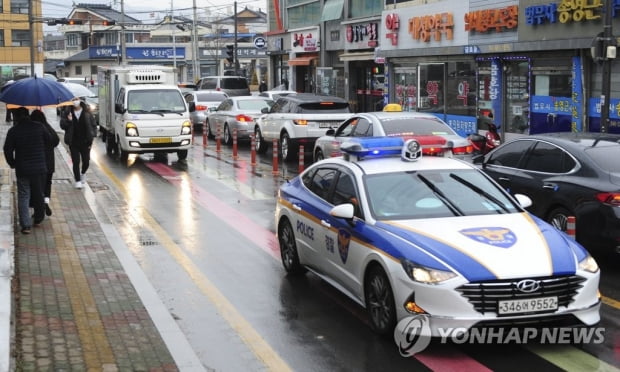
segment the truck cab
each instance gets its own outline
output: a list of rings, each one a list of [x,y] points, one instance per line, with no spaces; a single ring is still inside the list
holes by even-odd
[[[192,127],[188,113],[196,109],[194,105],[186,103],[179,88],[174,82],[174,69],[164,66],[114,66],[108,67],[100,66],[98,75],[99,85],[100,126],[108,155],[117,154],[122,161],[126,161],[129,154],[155,153],[154,154],[175,152],[180,160],[185,160],[192,141]]]

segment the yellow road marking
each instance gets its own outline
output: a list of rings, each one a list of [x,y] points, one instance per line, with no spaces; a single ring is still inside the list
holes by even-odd
[[[102,321],[99,316],[95,300],[88,284],[88,280],[82,268],[79,256],[73,243],[73,237],[61,207],[58,203],[58,198],[53,198],[52,202],[55,213],[55,222],[51,224],[54,234],[54,238],[65,283],[73,312],[78,333],[81,343],[84,360],[89,371],[102,370],[103,367],[117,365],[112,349],[108,341]]]
[[[142,208],[139,208],[141,216],[145,222],[149,226],[160,243],[186,272],[203,293],[214,305],[217,309],[219,314],[226,320],[257,358],[262,361],[267,368],[274,371],[293,371],[290,367],[271,347],[215,286],[182,250],[152,216]],[[127,200],[131,197],[123,183],[103,164],[97,163],[99,167],[114,184]]]
[[[604,296],[601,296],[601,299],[602,303],[620,310],[620,301]]]

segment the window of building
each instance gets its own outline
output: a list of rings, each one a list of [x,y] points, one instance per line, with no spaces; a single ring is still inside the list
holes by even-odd
[[[309,26],[313,26],[319,23],[321,15],[320,2],[313,2],[302,5],[290,7],[287,10],[287,17],[288,23],[287,28],[297,28]]]
[[[349,9],[351,19],[354,18],[377,15],[382,13],[383,7],[383,3],[373,0],[350,0]]]
[[[103,45],[116,45],[118,39],[117,32],[114,32],[112,33],[107,32],[103,34]]]
[[[5,46],[4,29],[0,29],[0,47],[4,47]]]
[[[66,33],[67,41],[67,46],[70,47],[75,47],[80,45],[80,39],[79,34],[72,33],[68,33],[67,35]]]
[[[14,46],[30,46],[31,44],[31,39],[30,30],[13,30],[12,33],[12,41],[11,45]]]
[[[476,116],[476,78],[475,65],[473,61],[459,61],[455,62],[448,62],[446,66],[447,70],[446,91],[447,102],[446,113],[455,115]]]
[[[76,65],[75,68],[75,75],[82,75],[82,66],[80,65]]]
[[[417,111],[417,66],[404,66],[395,68],[395,102],[391,103],[399,103],[404,111]]]
[[[97,70],[97,66],[95,65],[91,65],[90,68],[90,73],[91,75],[95,75],[96,76],[98,72]]]
[[[11,0],[10,6],[11,10],[10,8],[12,14],[28,14],[29,12],[29,1],[27,0]]]
[[[444,113],[444,91],[445,87],[444,76],[445,63],[432,63],[430,64],[421,64],[419,67],[419,111],[431,112]]]

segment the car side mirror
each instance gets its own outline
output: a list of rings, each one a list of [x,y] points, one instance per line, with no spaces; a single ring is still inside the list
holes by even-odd
[[[514,196],[517,201],[521,206],[521,207],[526,208],[530,207],[532,204],[532,200],[528,196],[521,194],[515,194]]]
[[[126,113],[125,112],[125,110],[122,104],[118,103],[116,103],[115,106],[115,113],[122,114]]]
[[[195,102],[189,102],[188,104],[189,108],[189,112],[193,112],[196,111],[196,107]]]
[[[334,136],[335,134],[335,129],[331,128],[327,130],[325,134],[325,135]]]
[[[482,165],[484,162],[484,155],[480,154],[476,155],[475,154],[472,158],[472,163],[474,164],[478,164]]]
[[[270,109],[266,107],[265,107],[261,109],[261,113],[265,114],[269,113]]]

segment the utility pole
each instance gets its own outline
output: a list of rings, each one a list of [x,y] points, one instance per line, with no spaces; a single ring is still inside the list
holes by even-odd
[[[34,66],[35,62],[35,46],[34,48],[35,40],[34,20],[33,17],[33,9],[35,5],[35,0],[31,0],[29,3],[28,14],[28,18],[30,29],[30,35],[31,39],[30,44],[30,76],[33,77],[35,76]]]
[[[604,21],[604,26],[602,36],[602,46],[601,50],[602,64],[602,84],[600,130],[601,133],[607,133],[610,125],[609,112],[611,89],[611,63],[615,56],[617,42],[616,41],[612,31],[612,9],[614,1],[606,0],[604,10],[605,14]]]
[[[200,64],[200,60],[198,44],[198,36],[197,29],[198,25],[197,20],[197,13],[196,0],[193,0],[193,25],[192,32],[193,46],[194,68],[194,83],[201,77]]]
[[[126,53],[125,30],[125,19],[124,4],[124,0],[121,0],[121,27],[120,38],[121,36],[120,44],[121,48],[120,49],[119,64],[123,63],[127,63],[127,61],[125,61],[126,57]]]
[[[237,49],[238,22],[237,11],[237,1],[235,1],[234,4],[234,52],[233,57],[235,72],[235,76],[239,76],[239,65]]]

